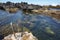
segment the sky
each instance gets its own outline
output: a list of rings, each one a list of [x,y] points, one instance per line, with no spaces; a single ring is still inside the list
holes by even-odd
[[[58,5],[60,5],[60,0],[0,0],[0,2],[5,2],[10,1],[15,3],[18,2],[26,2],[30,4],[34,4],[41,5],[55,5],[53,6]]]

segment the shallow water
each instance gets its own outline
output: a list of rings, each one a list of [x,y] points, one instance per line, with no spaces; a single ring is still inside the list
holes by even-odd
[[[53,18],[48,16],[35,14],[26,14],[22,11],[20,10],[17,12],[13,14],[11,14],[8,12],[0,10],[0,28],[1,26],[0,31],[0,35],[1,34],[1,30],[3,29],[2,25],[3,26],[4,26],[11,23],[11,22],[14,23],[19,23],[20,22],[21,23],[20,26],[28,28],[33,34],[35,36],[40,40],[60,40],[60,23],[59,23],[55,20],[53,20]],[[49,31],[49,32],[48,33],[48,31]],[[1,37],[0,36],[0,38],[1,38]],[[1,29],[1,28],[2,28],[2,29]]]
[[[60,8],[48,8],[51,10],[60,10]]]

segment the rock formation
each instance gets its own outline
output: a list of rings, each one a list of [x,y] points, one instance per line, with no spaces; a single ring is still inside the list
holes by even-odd
[[[32,33],[28,33],[28,32],[23,32],[23,35],[22,35],[22,32],[19,33],[15,33],[15,35],[14,34],[11,34],[5,37],[4,38],[3,40],[38,40],[35,36],[34,37]],[[22,35],[22,36],[21,35]]]

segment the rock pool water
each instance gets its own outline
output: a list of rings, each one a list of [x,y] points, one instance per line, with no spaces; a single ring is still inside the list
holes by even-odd
[[[33,34],[35,36],[40,40],[60,40],[60,23],[59,23],[55,20],[53,20],[53,18],[48,16],[35,14],[26,14],[22,11],[20,10],[17,12],[13,14],[11,14],[8,12],[1,10],[0,11],[0,34],[1,36],[1,31],[5,28],[6,28],[5,25],[12,23],[10,22],[15,23],[15,22],[18,23],[20,22],[20,26],[28,28]],[[2,35],[0,38],[3,38]],[[2,27],[3,25],[4,27]]]

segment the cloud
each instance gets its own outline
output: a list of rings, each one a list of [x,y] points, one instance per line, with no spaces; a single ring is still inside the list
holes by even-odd
[[[58,4],[51,4],[52,6],[56,6]]]

